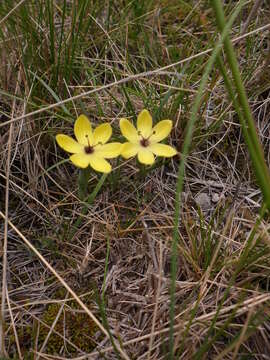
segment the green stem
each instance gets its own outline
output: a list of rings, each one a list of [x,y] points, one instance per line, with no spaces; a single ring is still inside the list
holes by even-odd
[[[245,140],[248,146],[249,151],[258,182],[263,194],[266,205],[270,210],[270,173],[264,158],[264,154],[257,132],[251,111],[249,106],[248,99],[241,77],[235,52],[229,36],[226,36],[224,40],[224,47],[228,62],[232,73],[238,97],[238,100],[242,110],[238,109],[239,113],[242,111],[243,116],[239,116],[240,123],[241,123]],[[219,30],[223,31],[225,27],[226,21],[221,1],[219,0],[211,0],[213,9],[214,9],[217,23]]]
[[[147,174],[147,170],[146,165],[142,164],[140,164],[140,169],[139,176],[141,179],[145,179]]]
[[[90,177],[91,171],[89,165],[88,167],[84,169],[80,169],[78,180],[78,196],[80,200],[84,200],[85,199],[87,195],[87,191],[88,181]]]
[[[100,179],[92,193],[89,195],[85,202],[87,206],[92,204],[101,188],[106,179],[108,174],[103,174]]]
[[[101,178],[99,180],[94,190],[93,191],[83,202],[84,205],[81,211],[80,215],[77,219],[74,225],[72,226],[73,228],[70,234],[69,235],[69,241],[73,237],[78,228],[81,224],[83,220],[83,217],[87,212],[88,211],[89,207],[94,201],[101,188],[107,177],[107,174],[103,174]]]

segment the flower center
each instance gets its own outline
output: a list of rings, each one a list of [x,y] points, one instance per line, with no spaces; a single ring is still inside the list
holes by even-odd
[[[153,131],[151,135],[147,138],[144,138],[140,132],[139,133],[140,137],[141,135],[140,145],[144,147],[148,147],[150,144],[150,140],[149,140],[151,137],[153,135],[157,132]]]
[[[91,146],[85,146],[84,149],[85,153],[88,154],[92,154],[94,152],[94,148]]]
[[[140,142],[141,146],[145,147],[149,146],[150,143],[148,137],[147,139],[143,138],[140,140]]]
[[[90,144],[88,135],[85,135],[87,139],[88,143],[88,146],[85,146],[84,149],[85,153],[88,154],[92,154],[94,151],[94,146],[91,146]]]

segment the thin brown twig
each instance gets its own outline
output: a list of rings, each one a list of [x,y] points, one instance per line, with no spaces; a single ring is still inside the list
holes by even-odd
[[[9,134],[7,146],[8,150],[7,152],[6,171],[6,178],[5,201],[5,209],[4,230],[3,253],[2,276],[2,286],[1,299],[2,297],[1,305],[0,328],[0,352],[1,356],[7,356],[5,345],[5,304],[7,291],[7,254],[8,232],[9,205],[9,187],[11,160],[11,147],[12,139],[14,128],[14,123],[10,123]],[[21,79],[20,71],[19,70],[15,91],[15,95],[18,92]],[[13,118],[15,112],[16,104],[16,98],[14,98],[11,117]]]
[[[244,325],[242,329],[239,337],[236,343],[235,349],[233,355],[232,360],[236,360],[238,358],[240,346],[243,344],[245,337],[248,331],[249,325],[250,327],[250,322],[251,316],[252,316],[254,312],[254,308],[251,308],[249,312],[247,313],[247,317]]]
[[[163,261],[163,245],[161,241],[159,244],[160,253],[159,251],[159,274],[157,287],[155,299],[155,305],[153,315],[151,330],[151,335],[149,340],[149,344],[148,355],[147,359],[150,360],[153,344],[154,337],[155,327],[157,316],[158,307],[159,303],[159,299],[161,290],[161,281],[163,273],[162,265]]]
[[[43,352],[49,340],[50,336],[51,336],[56,325],[62,313],[68,297],[68,292],[67,292],[64,300],[60,307],[58,312],[51,326],[50,327],[49,331],[39,351],[39,352]],[[36,360],[39,360],[40,356],[39,353]]]
[[[51,212],[49,208],[48,208],[41,202],[35,197],[25,190],[15,182],[9,179],[9,183],[11,184],[33,200],[42,207],[45,211],[49,213],[49,215],[56,219],[56,216]],[[6,175],[0,173],[0,177],[4,178],[7,182],[7,176],[4,176]]]
[[[5,16],[0,20],[0,24],[2,27],[2,23],[16,10],[20,5],[22,5],[23,2],[25,2],[25,0],[21,0],[18,4],[13,7],[6,15],[7,16]]]
[[[71,294],[75,300],[92,320],[94,321],[99,328],[108,339],[110,339],[109,333],[106,330],[101,323],[89,309],[82,301],[61,276],[51,265],[42,255],[31,243],[19,230],[11,221],[7,219],[9,226],[19,235],[19,236],[25,243],[38,257],[44,264],[67,290]],[[128,356],[122,349],[116,339],[114,339],[114,343],[117,350],[122,355],[125,360],[131,360]],[[6,218],[5,214],[0,210],[0,215],[4,220]]]
[[[16,346],[17,346],[18,355],[20,360],[23,360],[23,357],[21,352],[19,339],[18,336],[16,329],[16,327],[12,310],[10,302],[8,290],[6,288],[6,298],[8,307],[11,320],[11,322],[14,334]]]
[[[264,0],[256,0],[252,8],[246,21],[243,25],[242,29],[241,30],[241,34],[245,33],[253,17],[256,13],[261,5],[262,5],[263,1]]]

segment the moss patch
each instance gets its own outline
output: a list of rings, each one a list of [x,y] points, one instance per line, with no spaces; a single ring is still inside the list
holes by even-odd
[[[92,337],[97,333],[98,329],[95,323],[91,320],[87,314],[82,311],[76,301],[71,301],[64,305],[60,316],[54,328],[55,332],[60,333],[63,337],[59,336],[55,333],[52,334],[49,339],[46,346],[46,352],[49,354],[63,354],[67,353],[72,354],[76,354],[80,351],[89,353],[95,348],[96,344]],[[55,303],[57,304],[50,304],[42,317],[42,321],[51,327],[61,308],[61,304]],[[49,330],[45,325],[41,325],[39,336],[39,344],[42,345],[48,334]],[[69,341],[65,341],[66,338]]]

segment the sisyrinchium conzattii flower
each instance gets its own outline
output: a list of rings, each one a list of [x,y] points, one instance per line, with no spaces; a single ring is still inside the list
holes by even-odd
[[[120,127],[122,134],[128,141],[123,144],[121,154],[125,158],[127,159],[137,155],[140,163],[148,165],[152,165],[155,160],[155,156],[172,157],[177,154],[177,151],[172,147],[168,145],[159,143],[170,134],[172,127],[172,120],[163,120],[159,122],[153,127],[152,118],[148,110],[144,109],[139,113],[137,120],[137,130],[130,121],[124,118],[120,119]]]
[[[112,129],[110,123],[105,123],[98,126],[92,132],[92,127],[88,118],[84,115],[80,115],[75,122],[74,129],[76,140],[75,140],[69,136],[63,134],[59,134],[56,136],[56,140],[59,146],[67,152],[72,154],[70,157],[71,162],[76,166],[80,168],[86,168],[90,165],[96,171],[104,173],[109,173],[111,170],[111,164],[105,159],[110,159],[119,156],[121,152],[122,144],[118,142],[107,143],[112,134]]]

